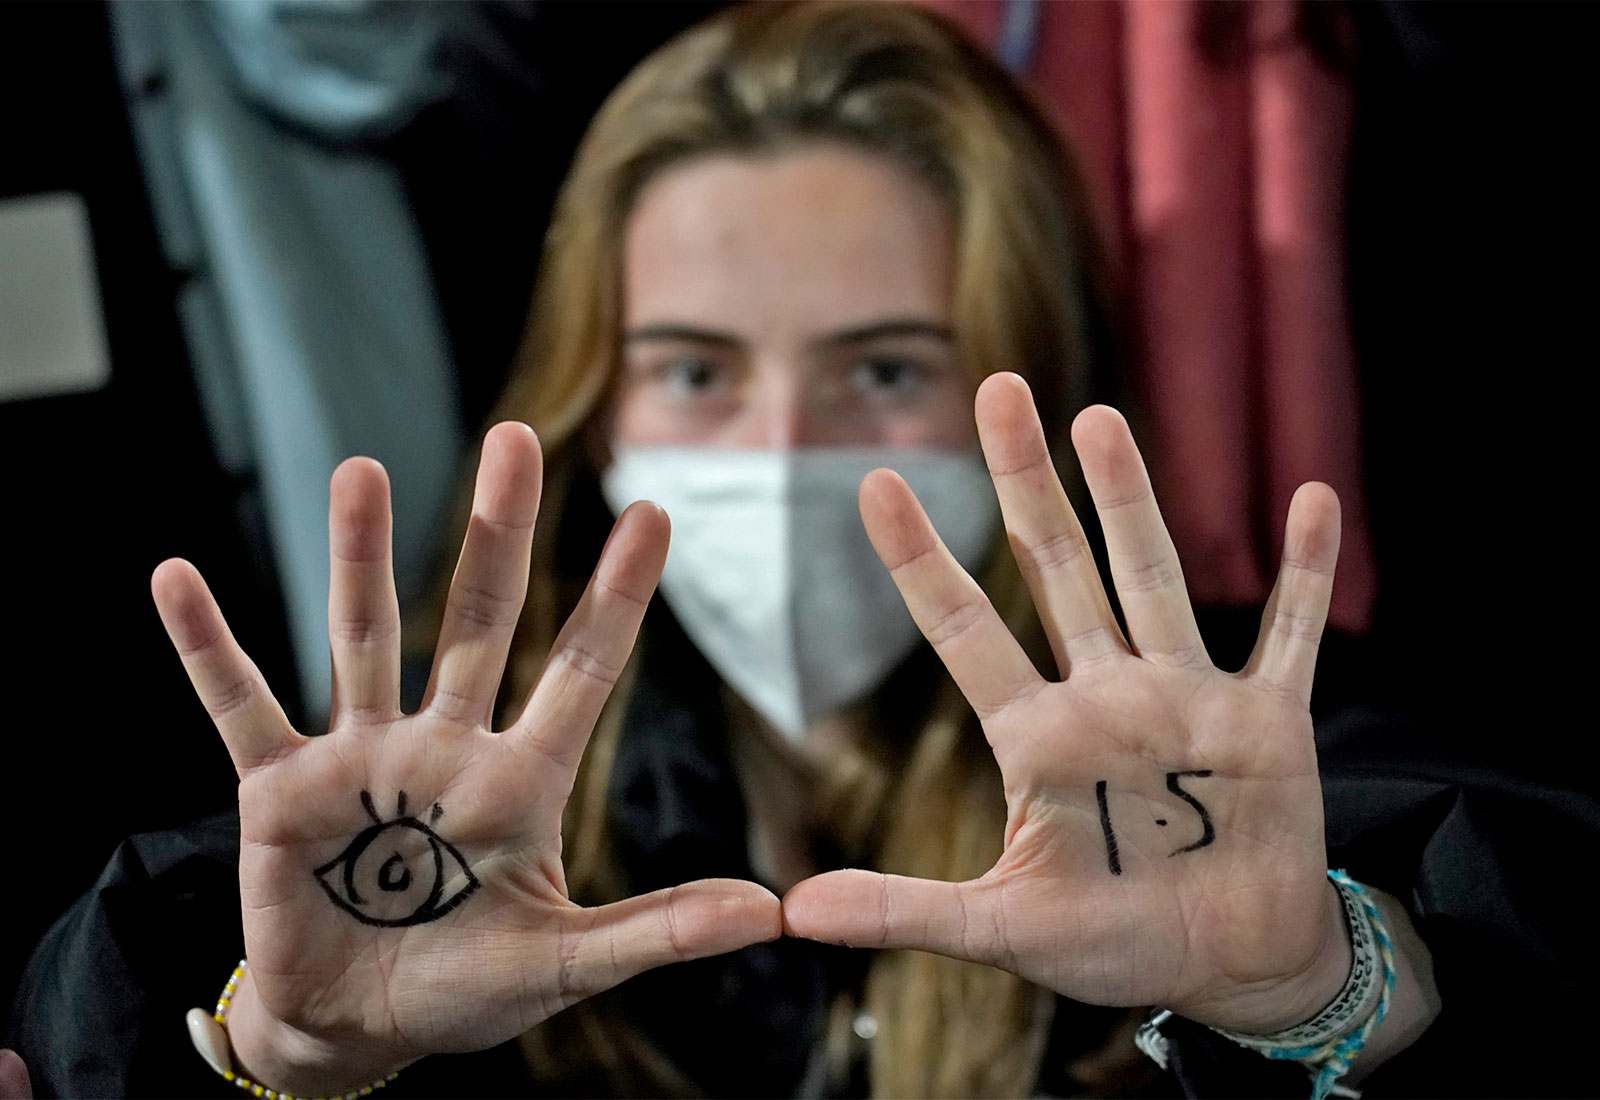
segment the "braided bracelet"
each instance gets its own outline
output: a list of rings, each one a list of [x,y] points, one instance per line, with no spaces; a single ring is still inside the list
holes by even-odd
[[[1271,1059],[1300,1061],[1315,1073],[1311,1100],[1325,1100],[1386,1015],[1395,984],[1395,975],[1392,943],[1377,907],[1365,889],[1342,870],[1329,870],[1328,875],[1340,894],[1352,943],[1352,967],[1343,990],[1324,1010],[1305,1023],[1268,1035],[1252,1035],[1217,1029],[1220,1034]],[[1382,983],[1375,979],[1381,964]]]
[[[1212,1029],[1229,1039],[1270,1059],[1299,1061],[1314,1073],[1312,1100],[1322,1100],[1334,1093],[1351,1093],[1337,1084],[1386,1015],[1396,982],[1391,939],[1376,906],[1364,888],[1341,870],[1329,870],[1327,874],[1340,896],[1351,940],[1353,965],[1342,990],[1329,1005],[1307,1021],[1275,1033],[1263,1035]],[[1172,1014],[1163,1010],[1141,1026],[1135,1038],[1138,1047],[1165,1069],[1167,1062],[1166,1038],[1158,1029]]]
[[[311,1100],[270,1088],[236,1073],[233,1069],[231,1051],[226,1029],[226,1020],[235,991],[246,970],[247,962],[242,958],[228,979],[220,994],[214,1011],[208,1014],[201,1008],[190,1009],[186,1016],[186,1022],[192,1042],[205,1061],[225,1079],[246,1093],[269,1100]],[[319,1098],[314,1100],[356,1100],[384,1087],[398,1076],[398,1070],[377,1081],[342,1094]]]

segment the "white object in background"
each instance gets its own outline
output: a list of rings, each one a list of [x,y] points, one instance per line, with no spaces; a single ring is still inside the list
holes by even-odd
[[[62,192],[42,194],[0,200],[0,401],[93,391],[104,387],[110,379],[110,362],[86,206],[79,194]]]
[[[209,3],[117,3],[109,6],[118,66],[164,251],[173,269],[192,273],[178,300],[195,379],[220,460],[232,474],[253,473],[283,595],[305,717],[314,726],[329,710],[327,487],[340,460],[359,453],[382,461],[391,477],[395,579],[403,607],[429,587],[439,517],[449,510],[463,447],[454,368],[423,241],[397,164],[353,139],[387,134],[447,90],[436,50],[464,14],[457,4],[213,0]]]

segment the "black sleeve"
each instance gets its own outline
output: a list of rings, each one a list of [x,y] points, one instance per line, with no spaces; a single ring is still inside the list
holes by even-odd
[[[38,1097],[205,1096],[234,1090],[210,1070],[193,1050],[183,1018],[190,1007],[211,1009],[242,948],[236,866],[239,840],[236,817],[229,814],[206,819],[184,829],[141,834],[121,843],[95,885],[45,935],[22,976],[12,1008],[6,1043],[23,1056]]]
[[[1390,893],[1407,906],[1433,960],[1443,1011],[1422,1037],[1359,1084],[1364,1097],[1578,1096],[1594,1094],[1586,1041],[1600,1026],[1594,995],[1600,964],[1586,882],[1600,850],[1600,806],[1583,776],[1568,790],[1453,761],[1448,732],[1392,714],[1355,709],[1318,726],[1330,864]],[[1184,1020],[1172,1019],[1163,1029],[1172,1041],[1174,1069],[1190,1096],[1309,1095],[1309,1076],[1294,1064],[1276,1065]]]

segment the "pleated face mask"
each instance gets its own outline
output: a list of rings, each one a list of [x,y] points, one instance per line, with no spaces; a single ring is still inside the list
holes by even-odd
[[[800,740],[813,722],[868,694],[912,651],[921,636],[864,529],[856,498],[864,474],[880,466],[892,468],[910,484],[948,548],[970,573],[985,563],[1001,519],[991,480],[978,452],[898,449],[733,450],[709,448],[620,448],[601,480],[606,501],[617,515],[634,500],[649,499],[666,509],[673,535],[659,589],[691,640],[726,682],[787,738]]]

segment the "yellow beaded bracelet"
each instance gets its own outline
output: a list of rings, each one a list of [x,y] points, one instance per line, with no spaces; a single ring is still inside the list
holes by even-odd
[[[192,1042],[205,1061],[225,1079],[246,1093],[269,1100],[357,1100],[383,1088],[398,1076],[396,1072],[365,1086],[331,1097],[305,1098],[271,1088],[237,1073],[233,1070],[231,1050],[226,1029],[226,1020],[235,991],[245,972],[247,961],[241,958],[222,989],[214,1011],[208,1014],[204,1009],[194,1008],[187,1013],[186,1022]]]

